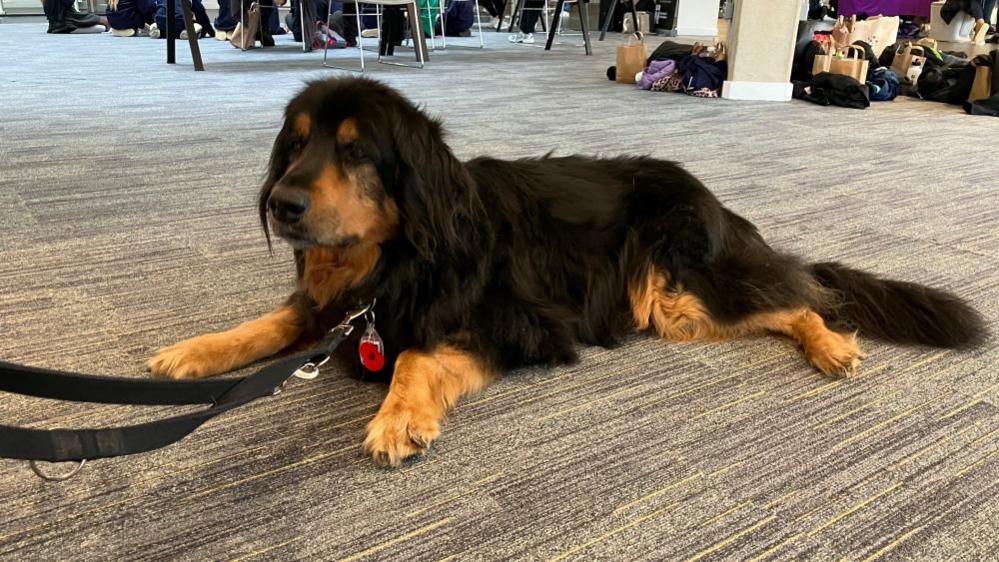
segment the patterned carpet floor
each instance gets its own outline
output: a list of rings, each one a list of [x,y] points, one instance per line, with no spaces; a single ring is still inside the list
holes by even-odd
[[[999,348],[993,337],[979,350],[963,352],[892,346],[861,338],[868,357],[856,379],[827,378],[809,368],[790,341],[756,337],[722,344],[671,345],[637,334],[616,350],[585,349],[574,367],[516,372],[458,407],[429,455],[396,471],[374,467],[359,451],[364,428],[386,389],[332,372],[211,422],[176,446],[139,456],[92,462],[75,480],[45,484],[21,462],[0,461],[0,560],[786,560],[996,560],[999,536]],[[285,102],[308,80],[336,75],[282,36],[276,49],[242,53],[214,40],[201,41],[208,72],[194,73],[181,42],[179,66],[165,65],[164,44],[151,39],[44,35],[44,23],[2,23],[0,32],[0,360],[139,378],[153,350],[189,336],[228,327],[272,308],[293,289],[290,250],[279,244],[270,255],[256,220],[254,199]],[[994,157],[999,121],[907,98],[859,112],[800,103],[749,103],[642,92],[606,81],[604,70],[614,59],[614,41],[596,45],[593,58],[568,43],[551,52],[509,45],[503,35],[489,33],[487,49],[435,51],[425,71],[377,65],[368,75],[387,81],[443,119],[457,154],[517,157],[544,153],[647,154],[683,162],[733,209],[755,222],[774,245],[817,260],[836,259],[880,273],[948,288],[973,302],[996,330],[999,313],[999,200]],[[49,428],[134,423],[170,414],[171,409],[74,405],[2,395],[1,423]],[[333,57],[355,63],[354,53],[339,51]]]

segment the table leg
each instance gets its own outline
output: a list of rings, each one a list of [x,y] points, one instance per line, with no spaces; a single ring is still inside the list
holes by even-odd
[[[580,21],[584,40],[585,54],[590,57],[592,53],[590,38],[590,31],[588,9],[589,0],[578,0],[577,7],[580,12]]]

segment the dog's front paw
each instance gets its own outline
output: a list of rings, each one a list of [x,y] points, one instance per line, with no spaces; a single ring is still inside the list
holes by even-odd
[[[389,398],[375,417],[367,426],[367,434],[364,443],[364,450],[377,463],[384,466],[398,467],[405,459],[424,452],[440,434],[439,422],[433,407],[416,407],[402,403],[389,404]]]
[[[217,334],[209,334],[182,341],[174,345],[159,350],[146,364],[148,370],[155,376],[178,379],[203,378],[223,373],[229,370],[229,347],[226,341]]]

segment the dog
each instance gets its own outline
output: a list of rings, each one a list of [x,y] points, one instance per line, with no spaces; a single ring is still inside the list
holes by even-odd
[[[975,347],[988,336],[983,318],[957,296],[925,286],[882,278],[835,263],[808,263],[770,247],[751,223],[723,206],[703,184],[677,164],[648,157],[595,158],[576,156],[507,160],[484,157],[460,162],[443,138],[441,124],[387,85],[359,77],[312,82],[288,104],[259,199],[259,214],[269,245],[272,233],[294,247],[299,289],[278,309],[228,331],[196,337],[158,351],[147,365],[153,374],[182,380],[221,374],[320,338],[357,304],[377,299],[376,317],[391,378],[387,396],[365,431],[364,450],[380,464],[396,466],[430,447],[448,410],[462,397],[479,390],[506,371],[529,365],[556,366],[576,362],[578,345],[610,347],[635,330],[651,330],[668,342],[716,341],[759,332],[782,334],[798,341],[811,365],[828,375],[853,375],[864,355],[856,341],[856,331],[891,342],[951,348]]]

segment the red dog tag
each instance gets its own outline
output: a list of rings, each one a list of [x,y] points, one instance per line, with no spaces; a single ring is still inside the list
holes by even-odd
[[[369,323],[365,332],[360,339],[359,348],[359,352],[360,360],[365,369],[371,372],[377,372],[384,368],[385,362],[384,349],[384,345],[382,340],[375,329],[373,324]]]

